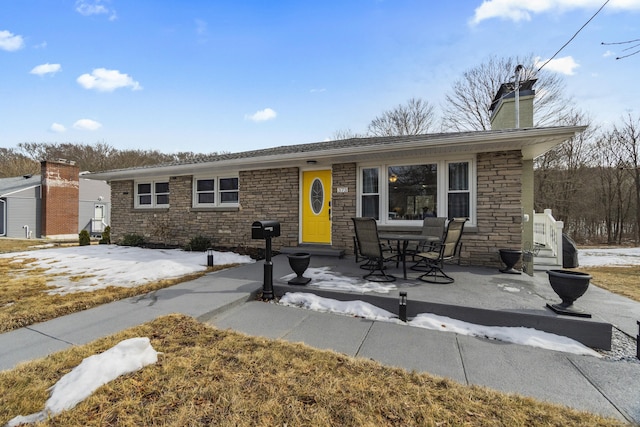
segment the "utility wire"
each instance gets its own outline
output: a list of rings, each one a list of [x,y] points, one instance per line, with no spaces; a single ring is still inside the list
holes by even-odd
[[[606,0],[604,3],[594,14],[565,44],[550,58],[536,71],[540,72],[544,66],[545,66],[552,60],[580,33],[599,13],[609,2],[611,0]]]
[[[632,43],[636,42],[640,42],[640,39],[634,39],[636,40],[632,40],[621,42],[611,42],[607,43],[603,42],[600,44],[605,45],[616,45]],[[614,58],[617,60],[632,56],[639,53],[640,49],[636,51],[626,55]],[[640,46],[640,43],[638,43],[633,46],[623,49],[623,53],[624,52],[637,47]]]

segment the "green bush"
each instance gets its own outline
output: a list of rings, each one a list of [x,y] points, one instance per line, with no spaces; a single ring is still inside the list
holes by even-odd
[[[123,237],[119,244],[119,245],[126,246],[140,247],[144,245],[145,241],[143,236],[136,234],[127,234],[123,236]]]
[[[82,230],[79,234],[79,245],[82,246],[90,245],[90,236],[88,231],[86,230]]]
[[[110,230],[111,232],[110,226],[106,226],[103,232],[100,241],[99,239],[99,244],[109,244],[111,243]]]
[[[190,240],[190,242],[186,245],[185,250],[192,251],[204,252],[211,247],[211,239],[203,236],[196,236]]]

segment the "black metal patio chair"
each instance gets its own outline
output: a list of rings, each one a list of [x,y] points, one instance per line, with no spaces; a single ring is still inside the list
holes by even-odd
[[[446,284],[454,282],[454,279],[444,272],[444,262],[454,258],[459,251],[459,247],[464,228],[467,218],[453,218],[448,224],[442,241],[433,243],[433,246],[427,251],[414,254],[419,260],[411,269],[425,271],[425,273],[418,277],[420,280],[431,283]]]
[[[379,238],[376,221],[374,218],[359,217],[357,218],[352,218],[354,225],[358,253],[360,258],[368,260],[361,267],[369,270],[369,273],[363,276],[364,279],[377,282],[388,282],[395,281],[395,276],[385,273],[385,261],[397,261],[397,257],[394,255],[387,257]]]
[[[442,240],[446,226],[447,217],[427,217],[423,219],[423,224],[421,234],[427,236],[437,237],[440,242]],[[432,250],[434,242],[422,242],[413,244],[413,247],[407,248],[407,254],[413,255],[411,256],[414,262],[416,257],[415,255],[420,252],[426,252]]]

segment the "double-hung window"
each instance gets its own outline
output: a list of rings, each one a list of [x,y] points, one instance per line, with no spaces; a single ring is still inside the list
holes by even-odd
[[[203,177],[194,179],[194,188],[193,207],[234,207],[239,205],[239,177],[224,177]]]
[[[379,168],[363,168],[362,172],[361,209],[363,217],[371,217],[377,219],[379,219],[380,202],[379,204],[380,197],[379,192]]]
[[[450,162],[448,165],[448,191],[447,195],[448,215],[450,218],[457,217],[470,217],[471,212],[470,209],[471,196],[470,189],[469,162]]]
[[[135,208],[165,208],[169,206],[169,182],[166,180],[156,180],[158,181],[140,182],[135,183]]]

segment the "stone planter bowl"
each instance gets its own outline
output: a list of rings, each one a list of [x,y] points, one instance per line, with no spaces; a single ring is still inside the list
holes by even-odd
[[[296,275],[297,277],[289,281],[288,284],[293,285],[305,285],[311,281],[311,278],[304,277],[303,275],[309,265],[310,261],[310,253],[294,253],[288,255],[288,259],[290,266]]]
[[[583,313],[583,311],[573,307],[573,303],[587,291],[590,281],[592,278],[589,274],[577,271],[563,270],[549,270],[547,272],[549,281],[552,288],[562,301],[560,304],[546,305],[556,313],[570,315],[585,317],[591,317],[591,315]]]
[[[516,274],[521,274],[521,272],[513,268],[520,259],[522,255],[522,250],[510,249],[499,249],[499,252],[501,260],[507,267],[498,271],[503,273]]]

